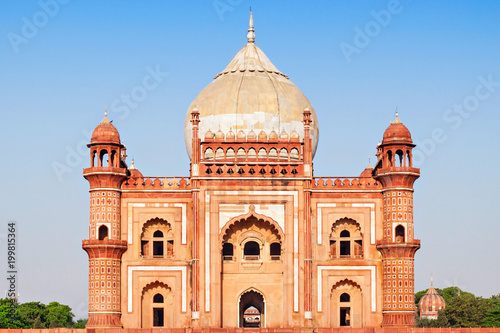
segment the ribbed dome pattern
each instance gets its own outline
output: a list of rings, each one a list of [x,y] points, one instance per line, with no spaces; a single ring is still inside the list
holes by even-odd
[[[437,319],[438,315],[438,311],[443,310],[446,306],[444,298],[438,294],[438,292],[431,286],[423,297],[419,300],[420,317],[430,319]]]

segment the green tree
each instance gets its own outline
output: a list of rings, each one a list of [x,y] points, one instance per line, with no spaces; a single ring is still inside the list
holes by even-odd
[[[52,302],[47,305],[45,313],[46,323],[49,323],[48,328],[61,327],[65,327],[69,328],[73,326],[73,319],[74,315],[71,311],[70,307],[66,305],[63,305],[57,302]]]
[[[88,319],[78,319],[74,325],[73,324],[73,328],[77,329],[81,329],[85,328],[86,323],[87,325]]]
[[[38,320],[38,328],[45,328],[43,324],[45,320],[46,305],[39,302],[29,302],[25,303],[19,304],[18,310],[19,314],[19,318],[22,323],[23,321],[23,328],[36,328],[34,323]]]
[[[491,308],[491,304],[490,300],[475,296],[471,294],[466,294],[454,298],[446,307],[443,311],[443,314],[446,315],[448,323],[450,327],[480,327],[486,314]]]
[[[33,328],[38,329],[44,328],[41,321],[40,317],[37,317],[34,322]]]
[[[69,328],[73,326],[73,318],[74,316],[69,306],[60,304],[57,302],[53,302],[48,305],[38,302],[18,303],[12,299],[0,299],[0,328],[42,328],[65,327]]]
[[[486,313],[483,319],[482,324],[483,327],[500,327],[500,295],[495,295],[490,298],[490,300],[492,305],[490,310]]]
[[[19,314],[18,310],[19,304],[13,299],[7,298],[3,298],[5,299],[0,299],[0,328],[24,328],[23,323],[19,319]]]

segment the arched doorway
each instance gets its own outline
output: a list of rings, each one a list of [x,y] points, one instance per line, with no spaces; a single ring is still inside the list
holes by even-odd
[[[142,313],[141,317],[142,325],[141,323],[142,328],[165,327],[170,327],[174,324],[173,319],[173,295],[169,286],[159,281],[155,281],[145,286],[143,289],[141,301],[142,302],[141,307]]]
[[[250,290],[240,295],[239,306],[239,327],[265,327],[265,301],[263,295],[259,292],[255,290]]]
[[[283,268],[289,259],[285,256],[285,244],[283,231],[278,223],[269,217],[255,213],[255,208],[250,204],[249,213],[235,217],[227,222],[220,231],[219,238],[220,264],[221,278],[221,326],[225,328],[248,327],[280,327],[283,323],[283,303],[284,279]],[[243,319],[252,317],[252,323]],[[264,303],[270,304],[266,310]],[[255,309],[248,310],[252,305]]]
[[[331,327],[348,327],[359,328],[363,326],[363,307],[361,287],[355,282],[349,279],[345,279],[338,282],[332,287],[330,298],[330,323]]]

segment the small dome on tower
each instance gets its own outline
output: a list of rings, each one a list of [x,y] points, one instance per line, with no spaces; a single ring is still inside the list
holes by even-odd
[[[408,129],[400,120],[398,116],[398,112],[396,110],[396,116],[395,118],[385,131],[383,135],[383,144],[395,142],[406,142],[412,143],[411,133]]]
[[[254,131],[253,132],[253,128],[252,131],[251,129],[247,136],[247,141],[255,141],[256,139],[256,135]]]
[[[233,131],[232,130],[231,128],[230,131],[227,133],[226,137],[226,141],[235,141],[235,135]]]
[[[359,177],[372,177],[373,170],[374,170],[373,166],[369,163],[365,169],[362,172]]]
[[[246,135],[244,131],[242,130],[241,130],[237,133],[237,137],[238,141],[245,141],[246,137]]]
[[[262,129],[258,135],[258,141],[261,142],[266,142],[267,140],[267,135]]]
[[[300,141],[300,135],[295,130],[291,132],[291,140],[292,142],[296,142]]]
[[[288,133],[283,129],[281,133],[280,134],[280,141],[288,141],[289,137]]]
[[[130,177],[133,178],[143,178],[143,176],[141,172],[136,168],[134,163],[134,159],[132,159],[131,164],[132,165],[128,168],[130,172]]]
[[[96,126],[92,134],[91,139],[91,143],[106,143],[121,144],[120,139],[119,133],[112,123],[107,117],[107,110],[105,110],[105,115],[103,119],[100,124]]]
[[[277,142],[278,140],[278,136],[277,132],[273,129],[269,135],[269,141],[273,142]]]
[[[219,129],[218,131],[217,131],[215,135],[215,139],[218,141],[224,141],[225,136],[223,132],[222,132],[220,128]]]
[[[211,140],[209,141],[213,140],[214,136],[214,133],[209,129],[205,134],[205,140]]]
[[[425,295],[421,298],[419,302],[420,316],[421,319],[438,319],[438,311],[445,309],[446,306],[444,298],[438,294],[438,292],[433,288],[432,277],[431,279],[431,288],[429,288]]]

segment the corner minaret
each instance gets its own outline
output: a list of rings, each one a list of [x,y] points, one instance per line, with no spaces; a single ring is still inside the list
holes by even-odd
[[[83,175],[90,183],[90,216],[89,239],[82,242],[82,247],[89,255],[89,320],[86,328],[107,327],[122,327],[121,321],[120,290],[120,265],[121,257],[127,248],[127,241],[121,240],[120,215],[120,207],[121,185],[127,174],[127,169],[122,160],[125,156],[125,147],[121,144],[119,134],[107,117],[106,111],[104,119],[93,131],[90,145],[90,168],[84,169]]]
[[[396,110],[396,116],[394,120],[384,132],[382,143],[378,145],[377,150],[378,160],[374,172],[374,177],[383,185],[383,238],[377,242],[377,248],[382,255],[383,265],[383,327],[396,327],[413,326],[416,309],[414,303],[414,254],[420,247],[420,241],[414,239],[413,218],[413,183],[420,175],[420,169],[412,167],[412,150],[415,146],[411,138],[411,134],[407,127],[401,123]]]

